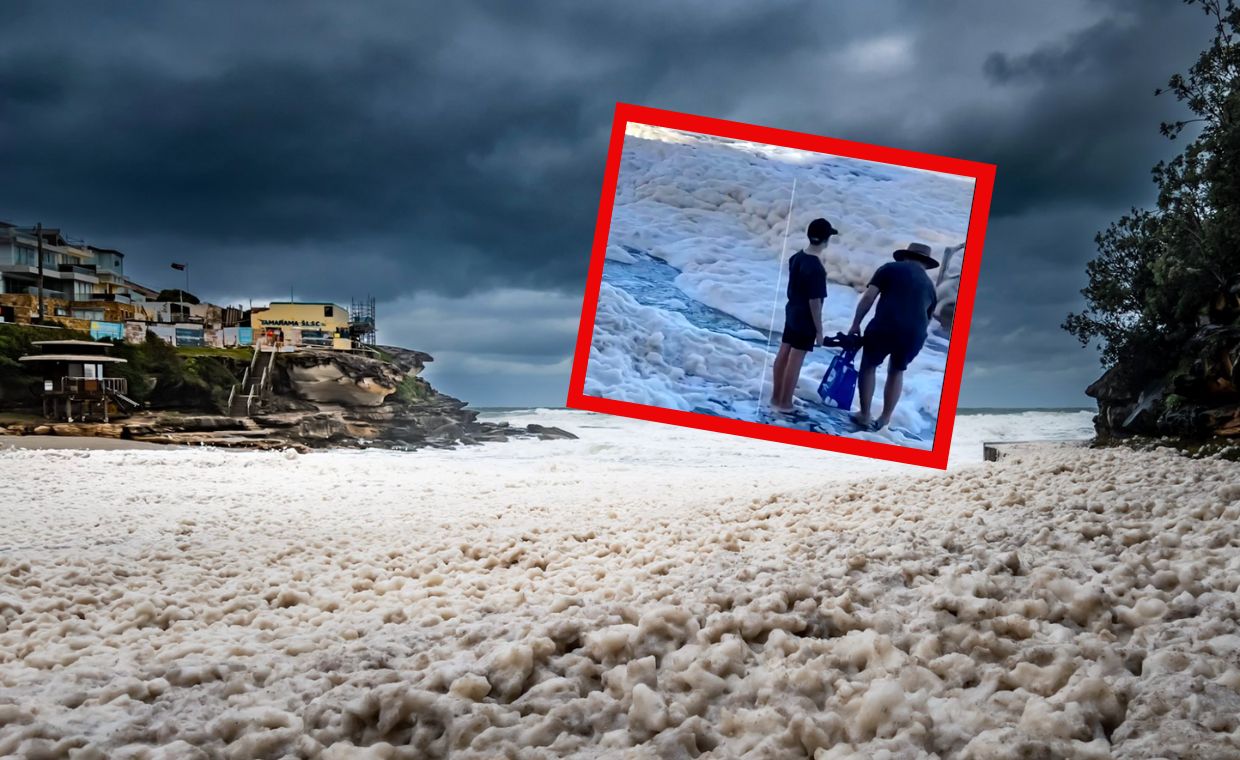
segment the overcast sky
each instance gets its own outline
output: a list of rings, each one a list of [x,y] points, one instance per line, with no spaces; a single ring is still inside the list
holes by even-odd
[[[564,400],[614,103],[623,101],[995,163],[998,171],[961,400],[963,406],[1085,406],[1082,388],[1099,373],[1096,356],[1058,328],[1067,311],[1078,308],[1094,234],[1130,207],[1154,200],[1149,168],[1178,147],[1158,135],[1158,123],[1182,115],[1179,104],[1152,91],[1193,62],[1211,33],[1203,13],[1166,0],[1015,2],[708,2],[542,3],[412,3],[402,0],[174,3],[5,0],[0,11],[0,220],[61,227],[68,235],[126,251],[128,274],[153,287],[176,287],[181,277],[168,262],[191,262],[191,290],[209,301],[241,303],[287,298],[344,302],[370,293],[379,300],[380,340],[428,351],[438,359],[428,375],[438,388],[480,405],[560,405]]]

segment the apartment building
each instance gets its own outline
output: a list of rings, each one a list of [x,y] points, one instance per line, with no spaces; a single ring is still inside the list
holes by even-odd
[[[97,320],[123,321],[144,314],[138,305],[146,299],[124,276],[124,253],[117,250],[92,246],[67,239],[59,229],[22,227],[6,222],[0,222],[0,316],[9,321],[27,322],[38,317],[40,241],[42,250],[42,291],[45,318],[86,321]]]

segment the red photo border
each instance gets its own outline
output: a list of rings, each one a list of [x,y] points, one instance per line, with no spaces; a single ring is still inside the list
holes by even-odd
[[[615,112],[566,406],[596,412],[941,469],[947,465],[988,216],[996,169],[995,165],[628,104],[618,102]],[[965,245],[960,286],[947,358],[933,447],[927,450],[653,406],[586,395],[584,387],[626,128],[632,122],[952,174],[976,180]]]

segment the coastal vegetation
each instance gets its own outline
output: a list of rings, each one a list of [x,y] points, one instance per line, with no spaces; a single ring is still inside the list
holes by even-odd
[[[1097,344],[1107,373],[1086,392],[1099,401],[1098,432],[1103,435],[1154,434],[1199,437],[1240,435],[1240,86],[1240,10],[1233,0],[1186,0],[1214,20],[1214,38],[1186,74],[1175,74],[1157,94],[1169,93],[1186,105],[1193,116],[1161,125],[1161,132],[1171,140],[1193,135],[1178,156],[1154,166],[1152,174],[1159,191],[1154,209],[1133,209],[1096,236],[1098,255],[1088,265],[1089,282],[1084,291],[1086,310],[1068,316],[1063,326],[1085,345]]]
[[[176,348],[149,333],[144,343],[114,343],[109,353],[127,362],[109,365],[109,375],[127,379],[129,398],[152,409],[175,409],[199,411],[217,411],[225,406],[232,386],[239,381],[250,358],[248,349]],[[70,330],[35,326],[0,324],[0,408],[11,411],[38,408],[41,377],[37,369],[21,364],[19,357],[37,352],[34,342],[46,340],[92,340],[88,333]]]

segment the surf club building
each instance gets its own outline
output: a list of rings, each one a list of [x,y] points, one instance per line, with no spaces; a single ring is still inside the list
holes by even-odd
[[[338,304],[327,302],[271,302],[267,308],[254,308],[251,313],[251,326],[254,343],[260,347],[287,348],[300,346],[344,350],[352,349],[350,308]]]

